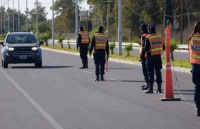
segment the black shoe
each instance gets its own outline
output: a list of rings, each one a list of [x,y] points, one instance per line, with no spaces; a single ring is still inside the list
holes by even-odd
[[[145,91],[144,92],[148,94],[152,94],[153,92],[153,86],[152,83],[149,87],[149,89]]]
[[[98,81],[99,81],[99,78],[97,78],[93,80]]]
[[[156,92],[157,93],[162,93],[162,90],[161,89],[157,89]]]
[[[146,85],[141,85],[142,88],[148,86]]]
[[[78,69],[87,69],[85,67],[81,67]]]
[[[158,88],[157,87],[156,93],[162,93],[161,84],[157,84]]]
[[[96,75],[96,77],[95,81],[99,81],[99,75]]]
[[[150,87],[146,85],[145,87],[142,87],[142,90],[148,90],[149,88]]]
[[[200,109],[197,109],[197,116],[200,116]]]
[[[105,81],[105,80],[103,76],[103,74],[101,74],[101,81]]]

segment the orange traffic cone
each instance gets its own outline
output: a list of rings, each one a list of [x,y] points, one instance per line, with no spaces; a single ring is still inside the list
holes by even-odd
[[[173,89],[172,74],[171,70],[170,57],[170,31],[169,22],[168,20],[168,24],[165,31],[166,35],[165,39],[166,41],[166,63],[165,76],[164,91],[164,98],[161,98],[161,101],[178,101],[181,99],[179,98],[174,98]]]

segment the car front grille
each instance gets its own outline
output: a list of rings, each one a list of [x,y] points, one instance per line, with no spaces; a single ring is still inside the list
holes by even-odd
[[[20,58],[20,56],[27,56],[25,57],[30,58],[34,56],[34,53],[30,51],[16,51],[12,53],[12,56],[15,58]]]

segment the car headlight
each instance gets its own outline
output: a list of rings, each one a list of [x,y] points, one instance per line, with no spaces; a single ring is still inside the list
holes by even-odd
[[[12,47],[6,46],[6,49],[10,51],[14,51],[14,48]]]
[[[35,51],[39,49],[39,47],[32,47],[32,50]]]

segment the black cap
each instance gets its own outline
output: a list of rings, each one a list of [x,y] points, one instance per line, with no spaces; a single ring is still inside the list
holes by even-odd
[[[82,32],[84,30],[83,27],[84,26],[80,26],[79,30],[80,29]]]
[[[140,25],[140,29],[144,32],[147,33],[148,32],[147,29],[147,24],[143,23]]]
[[[147,28],[147,24],[143,23],[140,25],[140,29],[143,30],[145,28]]]
[[[99,26],[98,30],[101,32],[103,32],[103,26]]]

